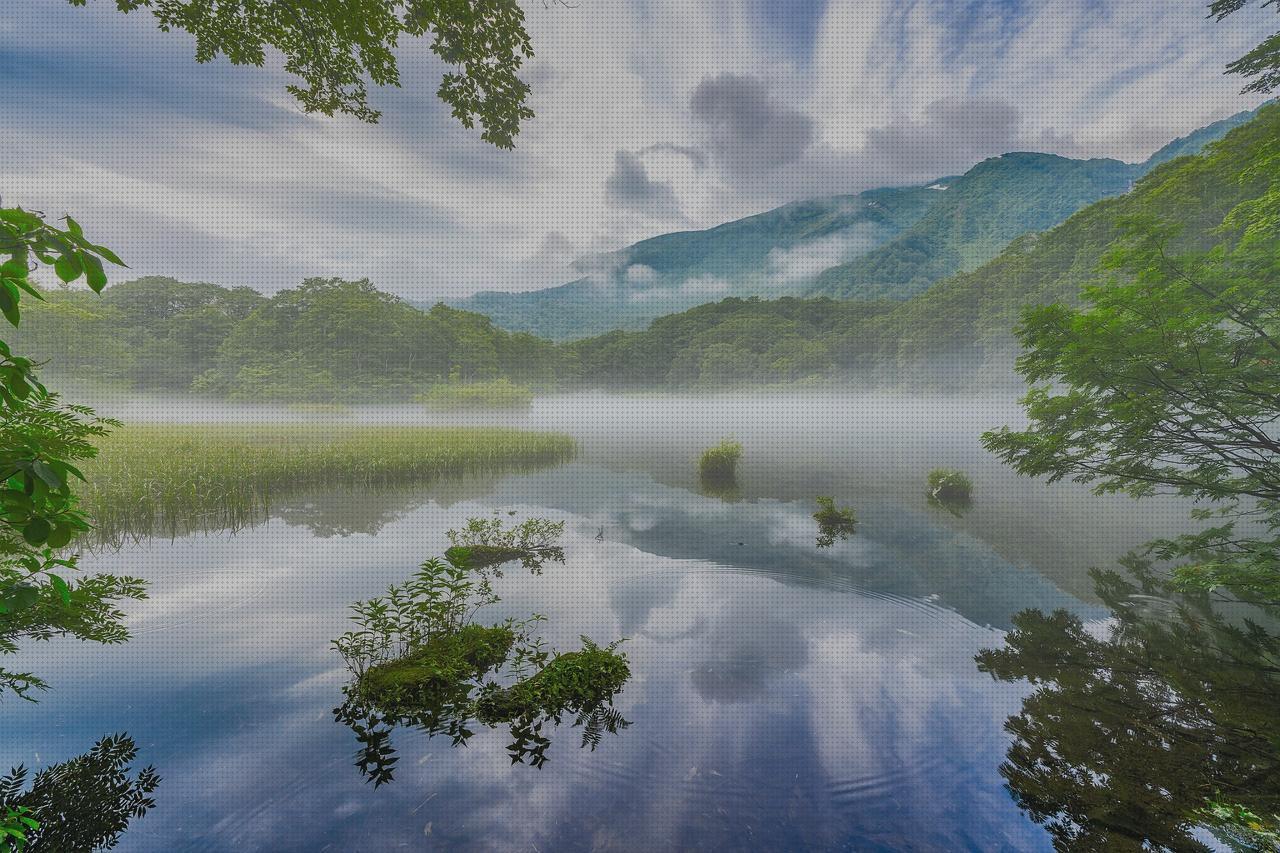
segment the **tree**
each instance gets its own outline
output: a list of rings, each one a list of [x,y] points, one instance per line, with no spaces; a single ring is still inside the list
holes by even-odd
[[[982,651],[977,657],[978,668],[1003,681],[1029,681],[1034,689],[1004,727],[1014,737],[1001,771],[1017,804],[1048,829],[1058,850],[1208,850],[1195,831],[1202,826],[1240,850],[1274,849],[1280,842],[1280,749],[1274,737],[1280,726],[1280,637],[1260,621],[1222,616],[1204,591],[1179,597],[1142,560],[1126,559],[1127,574],[1094,571],[1096,592],[1113,613],[1105,624],[1088,626],[1069,612],[1026,611],[1016,616],[1004,649]]]
[[[1280,87],[1280,32],[1276,32],[1242,57],[1227,65],[1228,72],[1256,78],[1245,87],[1245,92],[1271,93]],[[1251,0],[1213,0],[1209,7],[1211,16],[1220,21],[1249,5]],[[1280,12],[1280,0],[1262,0],[1261,7],[1274,6]]]
[[[365,122],[376,122],[381,113],[368,104],[368,84],[399,87],[400,75],[394,51],[403,37],[432,36],[431,50],[446,63],[459,69],[445,74],[437,93],[467,129],[480,122],[483,140],[502,148],[512,148],[521,122],[534,114],[525,104],[530,88],[516,75],[524,59],[534,55],[524,26],[524,14],[515,0],[218,0],[113,0],[122,13],[148,9],[162,31],[183,30],[196,38],[195,59],[202,64],[224,55],[232,64],[263,66],[268,47],[284,54],[286,70],[302,81],[287,88],[307,112],[350,114]],[[88,0],[68,0],[72,5],[85,6]]]
[[[985,433],[982,443],[1023,474],[1094,483],[1098,492],[1125,492],[1138,498],[1169,491],[1201,502],[1193,516],[1224,521],[1198,533],[1152,543],[1152,551],[1162,558],[1190,560],[1175,571],[1185,584],[1230,587],[1241,593],[1280,600],[1280,341],[1280,231],[1276,230],[1280,177],[1273,177],[1269,192],[1232,210],[1218,231],[1220,242],[1210,249],[1172,254],[1168,248],[1179,227],[1147,215],[1128,220],[1124,237],[1103,260],[1110,278],[1083,290],[1083,308],[1057,304],[1027,310],[1016,333],[1025,350],[1017,368],[1033,387],[1023,402],[1031,424],[1024,430]],[[1259,164],[1277,163],[1275,141]]]
[[[72,483],[83,477],[74,463],[97,454],[92,442],[117,423],[97,417],[88,408],[64,405],[35,376],[33,362],[16,354],[0,339],[0,654],[13,653],[22,639],[46,640],[60,635],[108,643],[121,642],[128,637],[116,602],[144,597],[143,584],[136,578],[97,574],[76,579],[77,557],[66,550],[76,536],[88,529],[88,520],[78,511]],[[64,283],[85,277],[91,289],[100,291],[107,281],[102,262],[122,263],[109,249],[89,243],[77,222],[68,217],[66,230],[47,224],[40,215],[18,209],[0,209],[0,253],[10,257],[0,267],[0,311],[13,326],[20,324],[22,295],[43,298],[28,276],[39,263],[49,265]],[[0,669],[0,686],[28,699],[31,690],[47,687],[36,675]]]

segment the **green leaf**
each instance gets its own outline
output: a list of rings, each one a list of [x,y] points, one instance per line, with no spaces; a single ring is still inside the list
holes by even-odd
[[[8,287],[0,286],[0,312],[15,327],[19,326],[20,320],[20,312],[17,301],[12,294]],[[0,283],[7,283],[7,280],[0,280]]]
[[[56,525],[50,533],[47,542],[48,546],[55,549],[59,549],[64,547],[71,541],[73,530],[71,526],[65,522],[61,522]]]
[[[71,592],[70,588],[64,579],[56,575],[50,574],[49,576],[52,586],[64,603],[68,605],[71,603]]]
[[[98,255],[117,266],[128,267],[113,251],[106,247],[98,245],[93,245],[92,248]]]
[[[83,272],[83,266],[80,256],[73,250],[67,249],[54,264],[55,273],[63,282],[70,283],[76,280]]]
[[[23,536],[26,541],[33,546],[43,544],[47,539],[52,529],[52,527],[46,519],[38,517],[31,520],[23,529]]]
[[[65,488],[66,484],[65,477],[61,474],[52,466],[48,463],[42,460],[35,460],[32,466],[33,472],[52,488],[59,489]]]
[[[32,286],[29,282],[24,279],[11,279],[3,279],[9,282],[16,287],[24,291],[41,301],[46,301],[44,296],[39,289]]]
[[[107,283],[107,278],[101,262],[98,258],[88,254],[83,254],[82,258],[89,287],[95,292],[101,292]]]
[[[64,219],[66,222],[68,227],[68,231],[76,236],[81,237],[84,235],[81,227],[71,216],[65,216]]]
[[[0,265],[0,276],[11,278],[25,279],[28,276],[29,272],[26,262],[20,257],[14,257]]]

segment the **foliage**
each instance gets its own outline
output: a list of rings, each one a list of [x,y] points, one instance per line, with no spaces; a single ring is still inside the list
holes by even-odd
[[[8,775],[0,779],[0,813],[18,814],[25,827],[25,846],[16,843],[12,849],[38,853],[77,853],[114,848],[132,820],[143,817],[155,804],[151,796],[161,780],[152,767],[146,767],[131,776],[131,765],[138,753],[134,741],[125,734],[103,737],[88,753],[44,769],[35,774],[30,789],[24,791],[28,774],[24,767],[13,768]],[[6,849],[4,842],[0,838],[0,849]]]
[[[548,724],[559,725],[566,714],[574,715],[574,725],[584,727],[583,745],[595,748],[604,732],[614,733],[628,724],[610,703],[630,675],[625,656],[616,651],[618,643],[602,648],[583,637],[583,650],[558,655],[532,633],[541,616],[486,627],[473,621],[477,610],[499,601],[490,580],[501,575],[494,564],[478,566],[465,558],[473,547],[502,547],[536,571],[542,564],[534,551],[552,551],[564,525],[537,518],[506,529],[498,519],[475,518],[462,531],[449,531],[455,560],[427,560],[407,583],[391,586],[385,596],[353,604],[355,627],[333,642],[354,677],[344,689],[345,702],[334,711],[336,719],[351,728],[362,746],[356,766],[377,786],[393,780],[397,757],[389,739],[395,726],[409,725],[450,737],[455,745],[465,744],[473,734],[473,721],[488,727],[509,723],[513,741],[508,748],[514,764],[528,759],[535,767],[544,764],[550,740],[542,731]],[[521,555],[520,542],[531,547]],[[505,685],[494,679],[500,676],[511,683]]]
[[[327,489],[372,490],[400,484],[427,483],[446,477],[477,473],[535,469],[571,458],[576,445],[568,436],[497,428],[448,428],[297,424],[269,426],[133,425],[103,440],[101,454],[85,468],[89,481],[83,492],[84,508],[94,524],[95,542],[117,545],[129,538],[157,535],[180,535],[195,530],[237,529],[264,521],[271,504],[307,490]]]
[[[1097,492],[1122,492],[1143,498],[1165,490],[1209,505],[1195,511],[1195,517],[1226,519],[1202,532],[1152,544],[1158,557],[1190,559],[1177,572],[1184,582],[1280,599],[1280,370],[1280,234],[1271,229],[1242,236],[1249,223],[1226,227],[1221,243],[1207,250],[1174,254],[1169,248],[1178,228],[1145,216],[1128,222],[1125,240],[1106,257],[1111,279],[1086,289],[1081,309],[1056,304],[1028,311],[1017,333],[1028,352],[1018,361],[1019,370],[1034,386],[1023,402],[1031,422],[1026,430],[987,433],[983,443],[1024,474],[1094,483]]]
[[[446,551],[446,560],[479,572],[519,559],[524,567],[538,574],[546,561],[564,562],[564,550],[557,544],[565,529],[565,523],[542,518],[531,518],[506,528],[496,512],[489,518],[472,517],[462,529],[448,531],[448,537],[452,547]]]
[[[513,384],[504,376],[494,380],[463,384],[443,383],[435,385],[418,398],[427,408],[446,411],[459,410],[498,410],[502,409],[527,410],[532,404],[533,394],[528,388]]]
[[[699,478],[705,482],[730,482],[736,479],[736,467],[742,455],[742,445],[737,441],[726,439],[715,446],[704,450],[699,459]]]
[[[432,36],[431,51],[444,62],[459,69],[445,74],[437,93],[464,127],[483,126],[482,138],[501,148],[511,148],[522,120],[533,117],[525,102],[530,88],[516,76],[524,58],[533,56],[521,8],[511,0],[471,0],[465,4],[438,0],[292,0],[286,4],[267,0],[222,0],[216,4],[178,0],[114,0],[118,10],[127,13],[143,7],[150,11],[162,31],[182,30],[194,36],[196,62],[207,62],[223,55],[234,65],[264,65],[269,47],[283,53],[285,70],[301,79],[301,84],[286,87],[307,112],[348,114],[367,122],[375,122],[381,114],[368,103],[368,85],[400,86],[400,72],[394,51],[403,37]],[[88,0],[68,0],[72,5],[84,6]]]
[[[1227,66],[1228,72],[1255,78],[1246,85],[1244,92],[1270,93],[1280,87],[1280,31],[1265,40],[1253,49]],[[1251,0],[1214,0],[1209,4],[1210,16],[1220,21],[1249,5]],[[1276,0],[1262,0],[1261,7],[1276,5]]]
[[[938,199],[921,219],[894,240],[851,261],[825,270],[810,289],[811,294],[851,298],[903,298],[925,290],[936,281],[976,268],[996,257],[1015,237],[1055,225],[1090,203],[1125,192],[1144,167],[1104,159],[1076,160],[1040,153],[1013,153],[981,162],[958,179],[941,179],[946,188],[937,191]]]
[[[1127,558],[1127,573],[1094,571],[1096,592],[1113,614],[1108,622],[1087,625],[1066,611],[1019,613],[1004,648],[984,651],[976,657],[980,669],[1003,681],[1029,680],[1034,690],[1004,727],[1014,737],[1001,771],[1015,800],[1033,819],[1046,825],[1059,850],[1207,850],[1194,831],[1203,825],[1222,837],[1263,843],[1239,849],[1271,849],[1265,840],[1280,831],[1280,752],[1274,737],[1280,726],[1280,638],[1261,621],[1228,617],[1216,611],[1203,590],[1178,597],[1144,560]]]
[[[312,279],[268,299],[251,290],[149,278],[111,286],[97,302],[81,291],[45,291],[15,340],[47,365],[45,372],[94,384],[158,391],[196,392],[248,402],[318,403],[401,402],[442,383],[486,386],[493,378],[542,389],[571,374],[569,355],[548,342],[495,328],[487,318],[439,305],[424,312],[362,280]]]
[[[0,654],[14,653],[22,639],[46,640],[61,636],[111,643],[127,638],[117,601],[144,597],[143,584],[135,578],[98,574],[76,579],[77,557],[62,551],[89,527],[72,488],[75,481],[85,479],[76,464],[94,457],[95,445],[117,422],[96,417],[89,408],[63,405],[35,376],[33,362],[0,341]],[[36,264],[46,264],[66,284],[84,278],[92,290],[100,292],[107,282],[102,262],[121,263],[112,251],[88,241],[78,223],[68,217],[65,230],[46,223],[41,215],[15,208],[0,209],[0,253],[10,256],[0,267],[0,312],[16,328],[23,318],[21,297],[44,298],[29,279]],[[32,690],[48,686],[34,674],[0,669],[0,687],[30,700]]]
[[[30,817],[30,809],[24,806],[4,807],[4,812],[0,816],[0,851],[14,851],[18,853],[26,848],[29,832],[39,828],[39,823]]]
[[[818,524],[819,534],[816,540],[816,547],[825,548],[833,546],[837,539],[844,541],[856,532],[856,515],[850,507],[837,507],[832,497],[819,496],[815,499],[820,509],[812,515]]]
[[[934,469],[927,477],[928,496],[932,499],[938,501],[967,502],[971,499],[972,482],[962,471],[951,469]]]
[[[949,391],[965,387],[989,387],[995,377],[1006,379],[1017,348],[1010,333],[1025,305],[1078,302],[1081,287],[1097,279],[1098,261],[1123,235],[1124,223],[1143,213],[1183,224],[1172,247],[1178,252],[1207,249],[1219,240],[1215,233],[1232,210],[1254,209],[1251,221],[1280,223],[1280,190],[1271,178],[1280,172],[1280,105],[1268,105],[1245,124],[1246,114],[1204,130],[1224,135],[1198,155],[1166,161],[1165,152],[1152,156],[1159,163],[1125,195],[1093,203],[1047,232],[1018,237],[1000,255],[978,269],[939,281],[921,294],[900,302],[838,301],[827,299],[728,299],[655,320],[646,331],[613,333],[569,344],[578,361],[578,383],[595,386],[719,388],[820,377],[853,377],[870,384],[930,383]],[[1207,141],[1204,133],[1186,140],[1193,150]],[[1168,157],[1190,150],[1180,142],[1169,146]]]

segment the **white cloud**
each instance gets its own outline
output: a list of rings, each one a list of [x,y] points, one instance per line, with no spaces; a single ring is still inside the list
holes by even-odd
[[[457,125],[433,96],[441,69],[420,41],[403,46],[405,89],[374,93],[385,120],[377,126],[300,115],[282,90],[287,79],[275,62],[260,70],[194,64],[186,36],[157,33],[145,10],[123,17],[103,3],[81,8],[38,0],[15,0],[0,35],[8,68],[0,71],[0,105],[9,117],[0,138],[7,154],[0,171],[5,200],[57,214],[74,211],[96,238],[120,250],[137,274],[165,274],[277,290],[310,275],[368,276],[387,289],[424,301],[481,289],[524,289],[553,285],[571,257],[607,252],[674,227],[709,226],[798,198],[934,179],[1014,147],[1139,160],[1172,137],[1259,103],[1221,68],[1269,33],[1271,16],[1242,14],[1219,25],[1205,20],[1198,5],[1036,0],[1021,5],[829,0],[810,51],[799,54],[769,35],[753,0],[632,3],[526,4],[536,56],[526,67],[537,117],[526,125],[515,152],[497,152]],[[760,133],[742,145],[742,110],[724,112],[733,103],[764,121]],[[637,174],[646,179],[634,205],[618,205],[617,188],[635,190]],[[614,183],[623,159],[632,183]],[[803,258],[780,258],[784,272]]]

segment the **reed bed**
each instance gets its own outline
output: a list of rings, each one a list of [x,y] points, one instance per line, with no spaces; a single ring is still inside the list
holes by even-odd
[[[500,428],[460,428],[304,425],[242,426],[132,425],[100,441],[100,455],[82,467],[89,483],[81,486],[82,505],[96,526],[89,543],[113,545],[150,536],[175,536],[198,530],[237,530],[267,519],[272,502],[301,492],[318,490],[369,491],[474,474],[532,470],[572,458],[576,445],[568,436]]]

